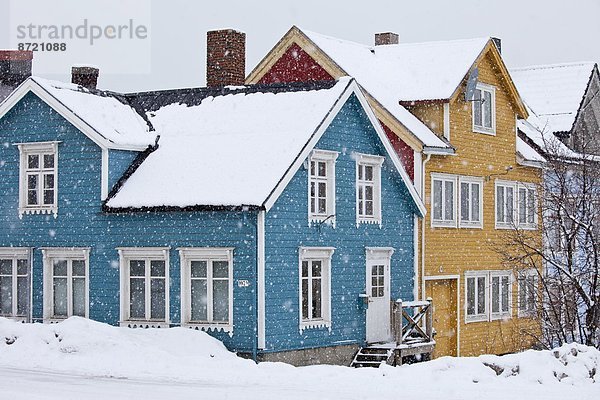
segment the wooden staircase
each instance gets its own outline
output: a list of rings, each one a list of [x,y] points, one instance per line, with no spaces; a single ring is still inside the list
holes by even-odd
[[[378,368],[382,364],[393,365],[394,359],[394,348],[387,346],[370,345],[359,349],[354,358],[350,366],[355,368],[366,367],[373,367]]]

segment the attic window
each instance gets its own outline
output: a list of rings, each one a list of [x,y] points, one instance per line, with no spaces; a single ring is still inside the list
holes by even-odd
[[[495,134],[495,88],[492,86],[479,83],[478,82],[472,103],[473,125],[473,131],[475,132],[489,134]]]
[[[20,152],[19,208],[19,214],[20,218],[24,214],[48,214],[53,213],[56,218],[57,210],[57,175],[58,153],[58,142],[38,142],[36,143],[22,143],[17,145]]]

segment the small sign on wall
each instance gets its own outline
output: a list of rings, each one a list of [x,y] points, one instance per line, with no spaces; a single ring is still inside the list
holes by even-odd
[[[238,280],[237,283],[239,288],[249,287],[250,285],[250,281],[248,280]]]

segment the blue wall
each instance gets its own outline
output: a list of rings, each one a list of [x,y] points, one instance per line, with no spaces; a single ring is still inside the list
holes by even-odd
[[[33,318],[42,318],[43,273],[41,247],[90,247],[90,318],[112,324],[119,323],[119,267],[117,247],[136,246],[170,246],[170,287],[171,323],[180,323],[180,276],[178,247],[234,247],[234,337],[220,333],[214,334],[233,350],[251,351],[254,343],[255,284],[248,288],[238,288],[235,282],[239,279],[255,281],[256,259],[256,215],[252,213],[222,212],[217,213],[197,212],[142,213],[118,215],[101,213],[101,149],[34,95],[29,94],[0,121],[0,191],[4,194],[0,201],[0,247],[34,247],[33,280]],[[40,215],[25,215],[19,220],[18,206],[19,150],[13,143],[60,140],[58,154],[58,216]],[[131,158],[132,152],[117,152],[113,160],[121,160],[112,165],[113,170],[126,168],[127,158]]]
[[[336,225],[309,226],[307,218],[308,212],[307,197],[308,171],[302,166],[266,216],[266,351],[275,351],[332,345],[338,343],[363,343],[365,339],[365,308],[358,296],[365,291],[366,258],[365,247],[391,247],[395,249],[391,262],[391,299],[413,299],[413,222],[414,208],[407,189],[385,151],[375,131],[356,98],[351,97],[328,129],[315,148],[340,152],[335,165],[336,177]],[[298,246],[331,246],[336,248],[332,258],[331,283],[332,324],[330,333],[327,328],[305,329],[301,335],[299,329],[299,283]],[[355,162],[352,156],[353,152],[385,156],[386,160],[382,168],[382,225],[364,224],[356,227]]]

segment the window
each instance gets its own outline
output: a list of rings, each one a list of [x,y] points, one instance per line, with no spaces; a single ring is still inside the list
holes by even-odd
[[[532,269],[519,272],[518,285],[518,317],[534,317],[536,314],[537,286],[538,274],[536,270]]]
[[[460,227],[482,227],[483,201],[482,193],[483,181],[481,178],[465,177],[459,177],[460,191]]]
[[[0,316],[17,318],[27,320],[30,312],[30,266],[30,251],[26,248],[0,248]]]
[[[333,224],[335,223],[335,162],[338,156],[337,152],[321,150],[314,150],[309,159],[309,221],[314,222],[328,221]]]
[[[472,102],[473,126],[473,130],[480,133],[495,134],[495,87],[479,83],[478,83],[474,94],[474,98]]]
[[[53,213],[56,217],[57,211],[57,156],[58,158],[57,148],[58,142],[44,142],[40,143],[29,143],[17,144],[20,151],[20,160],[19,215],[26,213]]]
[[[507,181],[496,181],[496,228],[504,228],[504,229],[516,227],[523,229],[537,229],[537,203],[535,186],[531,184],[522,183]]]
[[[384,159],[383,157],[363,154],[357,154],[356,168],[357,206],[357,224],[362,222],[367,223],[381,223],[381,169]]]
[[[439,174],[432,174],[432,226],[449,227],[456,227],[455,199],[456,183],[456,176]]]
[[[490,272],[491,284],[491,320],[500,319],[511,315],[511,307],[510,307],[512,296],[511,274],[506,272]]]
[[[300,282],[299,298],[300,310],[300,329],[323,327],[331,328],[330,293],[330,279],[331,259],[334,249],[330,248],[302,247],[299,249],[300,255],[300,266],[299,270]]]
[[[121,284],[121,314],[122,324],[136,327],[141,322],[140,326],[168,326],[169,321],[168,314],[169,305],[168,298],[168,279],[169,267],[168,262],[169,248],[122,248],[118,249],[120,256]]]
[[[44,263],[44,320],[51,320],[63,319],[73,316],[88,317],[88,292],[89,248],[42,248]]]
[[[179,249],[181,261],[182,325],[199,326],[205,329],[223,330],[232,334],[233,330],[233,248],[184,248]]]
[[[470,272],[466,274],[466,322],[483,321],[488,321],[488,306],[487,301],[488,297],[488,293],[487,289],[488,285],[488,271],[481,271],[477,272]]]
[[[527,229],[535,229],[537,222],[537,214],[535,186],[522,184],[518,186],[518,205],[519,219],[518,217],[519,227]]]

